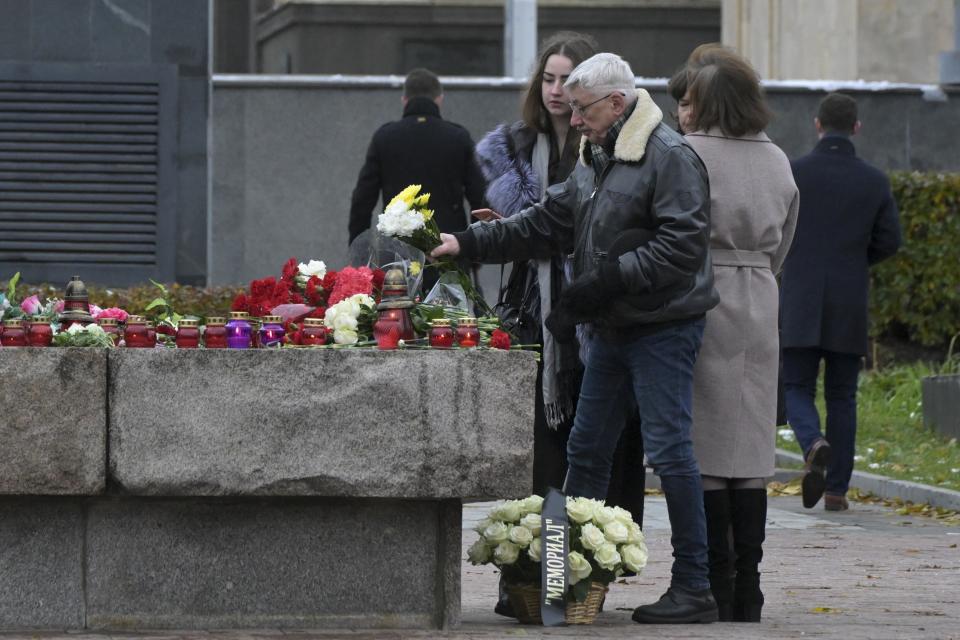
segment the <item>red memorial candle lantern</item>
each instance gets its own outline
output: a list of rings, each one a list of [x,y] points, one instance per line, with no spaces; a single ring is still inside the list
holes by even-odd
[[[175,342],[178,349],[195,349],[199,347],[200,339],[199,321],[196,319],[185,319],[180,320],[178,324]]]
[[[66,286],[63,311],[59,316],[61,331],[65,331],[74,324],[88,325],[94,323],[94,319],[90,313],[89,304],[89,297],[84,284],[78,276],[73,276]]]
[[[304,318],[301,333],[301,344],[306,345],[322,345],[327,343],[327,331],[322,318]]]
[[[106,317],[104,318],[100,318],[96,321],[103,331],[111,337],[115,346],[119,343],[121,336],[117,318],[112,318]]]
[[[400,340],[411,340],[415,338],[415,332],[409,310],[415,305],[408,295],[406,280],[402,269],[390,269],[385,276],[382,291],[381,301],[377,308],[379,316],[374,326],[374,336],[380,349],[396,349]]]
[[[155,342],[150,340],[145,317],[132,315],[127,317],[124,333],[124,338],[125,346],[131,348],[151,348],[155,346]]]
[[[206,323],[204,333],[204,344],[207,349],[218,349],[227,348],[227,340],[226,317],[208,317]]]
[[[476,318],[466,317],[458,320],[456,333],[457,337],[457,342],[460,347],[467,348],[476,347],[479,343],[480,339],[480,335]]]
[[[18,318],[16,319],[11,319],[3,321],[4,330],[2,336],[0,336],[0,344],[4,347],[22,347],[27,345],[26,333],[24,329],[22,320]]]
[[[431,347],[441,349],[450,349],[454,344],[454,333],[449,319],[441,318],[431,322],[431,328],[429,336],[429,342]]]
[[[52,343],[53,333],[49,320],[41,316],[35,316],[27,331],[27,339],[29,346],[38,347],[47,347]]]

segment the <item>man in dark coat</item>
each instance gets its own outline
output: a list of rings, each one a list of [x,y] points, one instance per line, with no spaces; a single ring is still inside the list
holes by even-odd
[[[381,197],[384,205],[410,184],[422,184],[422,192],[431,193],[429,207],[435,211],[434,218],[442,232],[450,233],[464,230],[468,223],[463,204],[465,195],[473,209],[483,207],[485,183],[474,156],[474,143],[468,131],[460,125],[443,120],[439,111],[443,101],[442,86],[437,76],[426,69],[415,69],[407,75],[404,86],[402,119],[382,125],[374,134],[352,195],[349,225],[349,242],[371,226],[372,211]],[[425,278],[424,287],[427,291],[432,282]]]
[[[853,468],[856,428],[856,391],[861,359],[867,352],[868,267],[893,255],[902,243],[898,212],[886,175],[857,157],[850,137],[860,130],[855,99],[835,92],[824,97],[814,122],[821,140],[811,153],[791,163],[800,195],[800,209],[792,249],[784,265],[781,288],[782,339],[787,417],[804,452],[806,467],[802,485],[804,506],[811,509],[825,492],[825,509],[839,511],[849,508],[845,496]],[[820,360],[825,361],[826,436],[821,432],[820,418],[814,403]]]

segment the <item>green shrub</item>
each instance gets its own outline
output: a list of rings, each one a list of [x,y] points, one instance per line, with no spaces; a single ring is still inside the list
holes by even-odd
[[[898,204],[903,234],[903,245],[897,255],[871,270],[871,301],[870,308],[873,336],[892,334],[926,346],[943,346],[960,331],[960,174],[905,172],[891,172],[890,177],[893,194]]]
[[[90,302],[103,308],[119,307],[133,314],[143,314],[150,302],[159,297],[164,297],[175,311],[182,315],[192,315],[203,317],[210,315],[225,315],[229,312],[232,299],[244,289],[238,287],[219,287],[205,288],[176,284],[167,285],[167,296],[152,284],[134,286],[129,288],[103,287],[91,284],[87,286]],[[20,301],[33,294],[39,294],[41,298],[63,298],[65,284],[58,286],[47,284],[34,285],[20,284],[17,288],[16,301]],[[2,284],[5,290],[6,280]]]

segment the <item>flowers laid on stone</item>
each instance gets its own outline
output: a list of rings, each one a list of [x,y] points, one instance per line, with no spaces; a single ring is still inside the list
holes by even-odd
[[[598,500],[567,497],[566,512],[570,523],[568,556],[569,580],[568,600],[581,602],[586,598],[591,582],[607,585],[625,572],[639,573],[647,564],[647,550],[643,533],[628,511],[619,507],[611,507]],[[493,564],[501,570],[507,585],[540,585],[542,555],[541,521],[542,498],[534,495],[522,500],[514,500],[498,503],[474,529],[480,535],[468,551],[468,558],[473,565]]]
[[[97,324],[84,325],[76,324],[72,324],[69,328],[64,331],[60,331],[53,336],[53,344],[57,346],[66,347],[98,347],[113,348],[115,345],[113,338],[109,335]]]
[[[408,288],[418,281],[409,279],[409,269],[421,269],[419,263],[403,262],[395,264],[389,299],[383,299],[385,272],[376,268],[347,266],[338,271],[329,269],[323,260],[312,259],[303,263],[292,257],[283,264],[279,278],[271,276],[251,281],[247,290],[236,295],[230,304],[229,323],[226,313],[217,310],[198,316],[186,316],[175,310],[170,289],[155,281],[156,297],[143,301],[133,314],[119,307],[102,308],[90,302],[84,285],[77,277],[69,283],[65,299],[45,296],[57,290],[48,286],[19,300],[14,300],[19,274],[10,279],[6,293],[0,293],[0,319],[19,321],[11,330],[15,335],[4,346],[31,346],[107,346],[108,338],[114,346],[128,347],[213,348],[304,347],[317,348],[378,347],[382,349],[431,349],[430,330],[443,322],[452,337],[443,344],[443,348],[535,348],[539,345],[514,345],[495,315],[475,317],[463,305],[423,304]],[[410,189],[401,200],[406,208],[424,205],[430,196]],[[31,325],[36,325],[37,341],[27,340]],[[244,340],[231,339],[230,331],[244,331]],[[403,320],[391,331],[393,318]]]
[[[327,327],[333,331],[334,343],[342,345],[358,344],[361,335],[370,335],[375,317],[375,302],[368,294],[358,293],[335,303],[326,309],[324,320]]]

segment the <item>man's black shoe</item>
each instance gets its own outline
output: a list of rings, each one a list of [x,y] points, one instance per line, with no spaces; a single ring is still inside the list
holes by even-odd
[[[648,605],[640,606],[635,609],[632,617],[634,621],[643,624],[657,624],[710,623],[718,620],[718,608],[709,588],[697,591],[678,586],[671,586],[658,602]]]
[[[825,488],[825,480],[826,470],[832,458],[832,451],[828,442],[824,438],[819,438],[812,445],[806,456],[804,472],[801,485],[803,506],[809,509],[814,507],[823,495]]]

